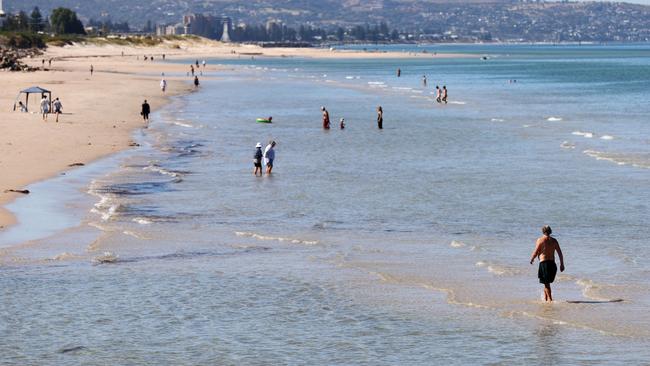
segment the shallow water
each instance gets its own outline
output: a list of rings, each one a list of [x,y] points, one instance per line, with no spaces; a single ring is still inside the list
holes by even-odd
[[[150,128],[136,136],[143,147],[106,163],[110,174],[88,171],[81,187],[90,194],[68,210],[84,220],[80,227],[31,235],[29,244],[16,245],[8,235],[0,236],[0,292],[0,351],[7,363],[248,364],[345,364],[642,363],[648,360],[650,269],[646,263],[650,193],[650,165],[647,97],[650,85],[650,48],[636,45],[580,48],[488,47],[474,53],[490,55],[489,59],[343,60],[273,59],[217,61],[233,67],[203,80],[200,92],[179,99],[156,116]],[[555,305],[542,305],[535,267],[526,262],[543,224],[551,224],[566,256],[567,269],[554,284]],[[272,139],[279,143],[273,177],[252,177],[253,145]],[[437,106],[431,93],[436,84],[450,87],[450,104]],[[319,106],[328,106],[334,129],[321,131]],[[384,107],[384,131],[375,129],[375,107]],[[29,197],[15,204],[40,209],[39,202]],[[255,118],[273,115],[273,125],[256,124]],[[347,129],[337,130],[340,117],[346,118]],[[57,190],[56,181],[38,189]],[[428,75],[428,87],[421,86],[422,73]],[[568,305],[565,300],[594,301]]]

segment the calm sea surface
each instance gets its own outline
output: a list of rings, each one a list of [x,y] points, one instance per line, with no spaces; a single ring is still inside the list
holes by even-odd
[[[23,223],[0,235],[0,364],[208,364],[231,365],[282,364],[639,364],[650,363],[650,141],[650,45],[612,46],[386,46],[379,49],[468,54],[458,59],[309,60],[296,58],[207,60],[209,65],[225,64],[225,70],[203,74],[200,91],[176,99],[156,115],[149,128],[134,134],[141,147],[31,187],[34,194],[11,205]],[[553,284],[555,304],[543,304],[536,266],[527,264],[535,241],[545,223],[551,225],[565,255],[567,269]],[[254,145],[277,141],[274,175],[252,176]],[[449,104],[436,104],[432,93],[436,85],[449,88]],[[333,130],[321,130],[320,106],[330,110]],[[376,106],[384,108],[384,130],[375,128]],[[273,125],[256,123],[255,118],[273,116]],[[338,130],[339,118],[346,118],[346,130]]]

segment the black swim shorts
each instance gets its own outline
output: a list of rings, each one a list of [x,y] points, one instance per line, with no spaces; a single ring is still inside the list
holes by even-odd
[[[538,276],[540,283],[544,284],[548,284],[553,283],[557,272],[557,266],[553,260],[547,260],[539,263]]]

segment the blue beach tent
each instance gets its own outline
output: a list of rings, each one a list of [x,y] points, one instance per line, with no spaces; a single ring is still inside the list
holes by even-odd
[[[17,104],[22,94],[26,95],[25,103],[25,107],[28,111],[28,106],[29,94],[41,94],[39,95],[48,94],[49,96],[50,105],[50,109],[51,111],[51,106],[52,100],[51,95],[51,91],[42,88],[37,86],[34,86],[20,91],[15,101],[13,109],[15,112]]]

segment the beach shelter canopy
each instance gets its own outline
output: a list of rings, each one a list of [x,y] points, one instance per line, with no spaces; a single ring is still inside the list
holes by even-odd
[[[29,94],[48,94],[48,98],[50,101],[50,105],[51,103],[51,91],[42,88],[37,86],[36,86],[21,90],[16,99],[14,105],[14,111],[16,110],[16,106],[22,94],[26,94],[25,101],[25,108],[28,109],[28,106]],[[51,110],[51,105],[50,108]]]

